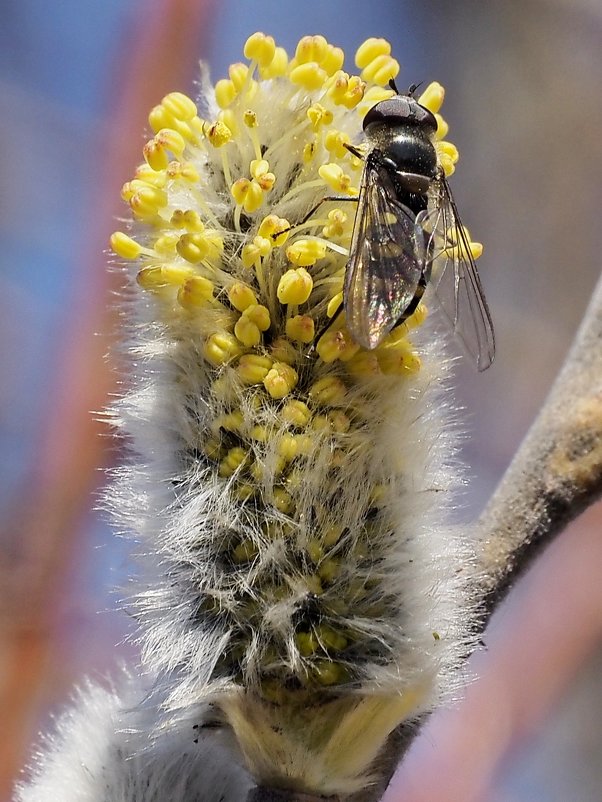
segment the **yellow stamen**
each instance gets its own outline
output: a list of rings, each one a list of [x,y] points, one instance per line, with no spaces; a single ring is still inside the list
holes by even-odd
[[[142,248],[137,242],[127,235],[125,233],[117,231],[112,234],[110,240],[110,246],[115,253],[125,259],[135,259],[140,255]]]
[[[313,341],[315,331],[315,325],[313,320],[310,316],[304,315],[298,315],[287,320],[285,329],[287,335],[291,340],[307,344]]]
[[[347,133],[331,129],[326,135],[324,139],[324,144],[327,150],[336,158],[343,159],[349,152],[345,146],[351,144],[351,139]]]
[[[194,271],[191,267],[180,265],[156,265],[142,268],[137,275],[137,281],[139,285],[145,289],[155,289],[167,286],[181,286],[188,279],[192,276]]]
[[[231,192],[237,204],[241,205],[247,213],[251,213],[257,210],[263,204],[263,191],[259,184],[255,181],[251,181],[245,178],[240,178],[231,185]]]
[[[315,155],[316,145],[315,139],[305,145],[303,149],[303,163],[307,164],[312,161]]]
[[[328,43],[324,36],[319,35],[313,36],[305,36],[298,42],[295,53],[295,59],[300,65],[308,62],[320,62],[326,56],[328,48]]]
[[[438,140],[442,140],[447,135],[449,128],[447,123],[441,115],[435,113],[435,117],[437,121],[437,127],[436,136]]]
[[[340,70],[333,75],[328,91],[328,95],[336,105],[342,105],[349,109],[355,108],[362,99],[366,88],[365,82],[358,76],[351,76]]]
[[[258,235],[269,240],[274,247],[279,247],[288,239],[290,226],[289,221],[283,218],[280,218],[275,215],[268,215],[262,221],[258,230]]]
[[[318,432],[330,432],[332,428],[328,416],[324,414],[314,416],[311,422],[311,430]]]
[[[433,113],[439,112],[443,103],[445,95],[445,91],[442,85],[437,82],[431,82],[426,88],[420,96],[418,100],[419,104],[425,107]]]
[[[230,288],[228,292],[228,298],[233,307],[242,313],[251,305],[257,303],[257,299],[255,294],[249,286],[240,282],[235,282]]]
[[[168,127],[172,121],[172,117],[168,110],[161,104],[154,107],[149,114],[148,121],[151,128],[156,134],[161,128]]]
[[[224,331],[215,333],[209,337],[204,346],[203,353],[206,359],[213,365],[217,367],[226,364],[238,356],[242,353],[242,349],[239,343],[233,334]]]
[[[165,170],[169,163],[169,159],[168,155],[162,146],[161,146],[154,138],[146,143],[143,149],[143,154],[146,161],[151,168],[156,171]]]
[[[246,64],[239,62],[234,64],[230,65],[228,72],[230,78],[237,92],[240,92],[243,88],[249,72],[249,68]]]
[[[319,648],[319,644],[317,639],[313,633],[309,632],[299,632],[295,634],[295,642],[299,651],[302,656],[307,657],[315,653]],[[317,563],[317,560],[313,561]]]
[[[384,348],[379,346],[375,351],[379,367],[383,374],[388,375],[401,375],[415,373],[420,369],[421,363],[419,358],[407,341],[403,340],[399,340],[393,346]]]
[[[206,125],[204,128],[204,133],[209,141],[214,147],[219,148],[228,143],[232,138],[232,132],[228,126],[222,121],[218,121],[210,125]]]
[[[185,228],[189,231],[199,233],[205,230],[205,226],[197,212],[191,209],[186,210],[177,210],[173,212],[170,222],[175,228]]]
[[[208,241],[203,233],[186,233],[179,238],[176,247],[178,253],[186,260],[194,264],[199,262],[206,258],[209,252],[210,246]]]
[[[166,192],[158,188],[146,185],[141,188],[128,200],[133,213],[138,219],[151,221],[158,216],[159,210],[165,207],[169,201]]]
[[[333,376],[327,376],[315,382],[310,388],[308,394],[309,398],[314,402],[322,406],[336,406],[345,402],[347,395],[347,389],[343,381],[337,377]]]
[[[471,241],[469,244],[470,251],[472,256],[474,260],[479,259],[483,252],[483,246],[480,242]]]
[[[311,417],[311,412],[305,403],[299,400],[289,400],[282,408],[280,412],[280,416],[283,421],[299,428],[305,427],[308,423]]]
[[[277,296],[280,303],[297,305],[307,302],[313,288],[313,281],[309,273],[302,266],[301,268],[288,270],[280,279],[277,290]],[[289,250],[287,248],[287,256]]]
[[[346,365],[347,369],[351,375],[357,378],[369,378],[377,376],[381,373],[377,357],[374,352],[360,350]]]
[[[342,434],[349,431],[351,424],[350,418],[343,412],[339,410],[335,410],[327,414],[333,431]]]
[[[267,442],[269,438],[270,432],[267,427],[263,426],[256,425],[251,429],[250,436],[253,440],[260,442]]]
[[[292,69],[289,75],[291,82],[300,86],[309,91],[314,91],[322,87],[328,76],[326,71],[313,62],[300,64]]]
[[[186,146],[185,140],[177,131],[167,128],[163,128],[154,137],[155,142],[165,150],[172,152],[175,156],[180,156],[183,152]]]
[[[322,125],[327,126],[331,124],[333,120],[333,113],[317,102],[307,110],[307,116],[311,123],[313,129],[317,131]]]
[[[389,55],[391,51],[391,45],[386,39],[371,37],[363,42],[357,50],[355,56],[355,63],[358,68],[362,69],[366,67],[379,56],[385,55]]]
[[[154,244],[154,250],[159,256],[166,257],[170,257],[175,256],[177,252],[176,250],[177,244],[179,240],[179,236],[177,232],[168,232],[158,237]]]
[[[330,238],[341,238],[346,232],[346,225],[348,221],[348,215],[339,209],[333,209],[328,214],[328,224],[323,227],[322,232],[323,236]]]
[[[348,175],[344,173],[342,168],[337,163],[329,163],[323,165],[319,168],[318,173],[323,180],[337,193],[344,193],[353,196],[358,195],[358,188],[352,185],[352,178]]]
[[[213,298],[214,284],[206,278],[199,276],[194,276],[186,280],[178,292],[178,301],[185,309],[194,310]]]
[[[259,73],[264,80],[283,76],[286,74],[288,67],[288,55],[283,47],[276,47],[273,59],[268,66],[259,65]]]
[[[294,365],[297,359],[297,351],[290,341],[283,337],[277,337],[272,343],[270,349],[270,355],[275,361],[284,362],[291,365]]]
[[[286,254],[289,261],[300,267],[305,267],[313,265],[325,256],[327,247],[327,243],[318,239],[298,239],[286,249]]]
[[[328,76],[331,76],[341,69],[344,61],[344,52],[342,49],[329,44],[327,47],[326,51],[319,63],[321,68],[325,70]]]
[[[265,237],[256,236],[253,241],[253,242],[245,244],[241,252],[241,260],[244,267],[249,268],[256,264],[261,258],[266,256],[270,253],[271,247],[271,241]]]
[[[341,291],[336,294],[329,302],[327,308],[327,314],[330,319],[337,313],[343,302],[343,292]]]
[[[143,163],[136,168],[135,176],[138,180],[160,188],[164,188],[166,183],[166,175],[165,171],[154,171],[147,163]]]
[[[258,326],[251,320],[244,315],[235,323],[234,332],[236,336],[244,346],[249,347],[257,346],[261,341],[261,332]]]
[[[446,141],[441,141],[436,144],[436,149],[440,157],[443,155],[447,156],[453,164],[457,163],[459,156],[458,150],[455,145],[450,142]]]
[[[244,418],[243,413],[239,410],[219,416],[212,422],[210,427],[213,434],[217,436],[220,429],[230,432],[241,433],[244,427]]]
[[[361,78],[365,81],[371,82],[381,86],[386,86],[390,80],[395,78],[399,72],[400,66],[398,62],[389,55],[383,54],[373,59],[362,71]]]
[[[248,306],[245,309],[242,316],[252,321],[262,332],[268,330],[271,324],[269,310],[264,306],[256,303]]]
[[[219,476],[225,478],[230,477],[240,469],[248,456],[244,449],[240,447],[235,447],[230,449],[224,458],[220,462],[218,470]]]
[[[237,90],[232,81],[228,79],[220,79],[215,86],[215,96],[218,106],[222,109],[226,109],[235,99],[237,95]]]
[[[187,121],[193,119],[197,113],[197,108],[194,102],[186,95],[180,92],[175,91],[166,95],[162,100],[162,104],[175,118]]]
[[[244,384],[251,385],[261,384],[274,364],[271,358],[257,354],[248,354],[242,356],[238,362],[237,373]]]
[[[234,562],[239,564],[242,563],[247,562],[255,558],[259,552],[257,544],[250,540],[245,540],[236,546],[232,553],[232,558]],[[224,475],[221,471],[222,466],[220,465],[220,475]]]
[[[284,433],[278,441],[276,450],[278,455],[287,463],[293,461],[299,453],[299,436],[289,433]]]
[[[298,381],[298,374],[291,366],[285,363],[275,362],[264,378],[262,383],[271,397],[277,399],[281,399],[287,396],[295,387]]]
[[[240,134],[239,117],[232,109],[228,108],[219,112],[217,121],[225,126],[230,131],[232,139],[236,140]]]
[[[269,191],[275,183],[276,178],[274,174],[269,171],[269,162],[263,159],[256,159],[251,161],[250,166],[250,173],[264,191]]]
[[[346,329],[334,329],[330,328],[320,339],[316,349],[322,360],[326,363],[331,363],[338,359],[345,361],[349,360],[356,354],[359,349],[358,345],[354,343]]]
[[[246,58],[254,60],[262,67],[267,67],[271,64],[276,52],[276,47],[274,39],[270,36],[267,36],[261,32],[257,32],[250,36],[245,43],[243,52]]]
[[[273,492],[273,503],[275,508],[282,513],[290,515],[294,511],[295,507],[294,501],[288,492],[282,488],[276,487]]]

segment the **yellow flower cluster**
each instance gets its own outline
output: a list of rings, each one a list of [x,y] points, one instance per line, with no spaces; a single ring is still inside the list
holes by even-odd
[[[209,419],[199,436],[202,453],[227,491],[242,504],[261,503],[265,522],[258,524],[261,536],[238,535],[223,546],[236,566],[252,563],[276,537],[285,538],[299,527],[305,511],[301,468],[327,442],[334,470],[343,458],[365,416],[350,399],[375,380],[404,381],[420,368],[420,360],[407,335],[423,322],[427,310],[422,304],[372,352],[358,347],[346,329],[342,290],[363,161],[346,147],[356,140],[364,113],[375,103],[394,94],[387,84],[400,70],[385,39],[369,39],[356,51],[357,76],[343,71],[344,53],[321,36],[302,37],[292,58],[269,36],[256,32],[243,46],[247,63],[234,64],[215,87],[216,119],[202,119],[193,100],[177,91],[166,96],[149,114],[153,136],[143,148],[144,161],[121,191],[134,219],[130,233],[114,232],[110,246],[119,257],[136,263],[138,285],[148,293],[148,311],[178,343],[189,338],[205,362]],[[335,685],[348,679],[349,667],[333,658],[363,636],[349,627],[344,633],[324,623],[312,628],[301,620],[296,633],[296,680],[303,685]],[[336,553],[343,531],[332,513],[313,509],[313,535],[295,546],[301,555],[295,582],[316,597],[335,582],[341,565]],[[458,158],[456,148],[444,139],[448,127],[438,113],[444,97],[441,85],[431,84],[418,100],[436,115],[438,126],[436,149],[443,169],[449,176]],[[375,611],[360,580],[348,588],[363,616]],[[224,660],[232,671],[245,647],[243,632]],[[350,198],[350,203],[315,204],[331,192]],[[266,695],[277,669],[260,676]],[[250,616],[260,603],[256,601],[240,603]],[[266,595],[284,593],[283,588],[267,587]]]

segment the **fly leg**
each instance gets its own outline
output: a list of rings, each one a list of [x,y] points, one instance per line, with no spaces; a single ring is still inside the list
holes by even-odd
[[[309,211],[296,226],[301,226],[308,222],[313,215],[324,203],[331,202],[350,202],[357,203],[359,198],[343,195],[329,195],[324,197],[316,204]],[[364,160],[365,156],[360,150],[352,145],[345,143],[344,146],[350,153],[360,159]],[[292,230],[293,226],[281,230],[271,235],[274,242],[279,236]]]
[[[294,226],[289,226],[273,233],[271,237],[275,242],[282,234],[290,232],[294,228],[302,226],[308,222],[315,213],[324,203],[331,202],[351,202],[358,203],[358,197],[335,195],[329,195],[322,198],[318,203],[314,205],[301,221]]]

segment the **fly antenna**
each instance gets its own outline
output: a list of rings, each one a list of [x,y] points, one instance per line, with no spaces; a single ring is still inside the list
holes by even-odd
[[[395,82],[394,78],[390,78],[388,83],[390,87],[395,93],[399,95],[400,93]]]
[[[415,92],[424,82],[425,81],[422,81],[416,84],[412,84],[409,88],[407,94],[411,97],[413,97]]]

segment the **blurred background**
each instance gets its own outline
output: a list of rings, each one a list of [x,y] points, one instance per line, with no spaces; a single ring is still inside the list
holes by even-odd
[[[119,326],[109,304],[117,279],[105,270],[107,238],[122,210],[118,190],[140,159],[148,110],[170,89],[192,93],[200,58],[209,63],[214,80],[224,76],[230,63],[241,59],[243,42],[255,29],[270,33],[290,52],[303,34],[320,33],[346,50],[350,72],[356,47],[368,36],[386,36],[402,66],[399,85],[440,79],[448,91],[444,112],[462,160],[452,184],[465,223],[486,248],[480,268],[496,327],[498,350],[494,367],[480,376],[462,364],[456,380],[472,433],[464,450],[473,475],[463,515],[470,521],[485,503],[542,403],[579,324],[599,274],[599,236],[602,184],[599,133],[602,128],[602,6],[594,0],[507,0],[503,3],[375,0],[368,5],[338,0],[270,3],[265,0],[63,0],[49,5],[41,0],[7,0],[0,29],[0,224],[2,293],[0,297],[0,595],[0,801],[9,802],[11,786],[37,735],[84,676],[103,677],[122,660],[136,661],[129,617],[117,609],[131,572],[128,546],[94,509],[104,467],[120,459],[117,447],[96,415],[118,389],[118,379],[106,358]],[[602,799],[602,653],[601,512],[599,504],[566,531],[518,586],[493,621],[464,703],[433,718],[387,793],[386,801],[587,802]]]

